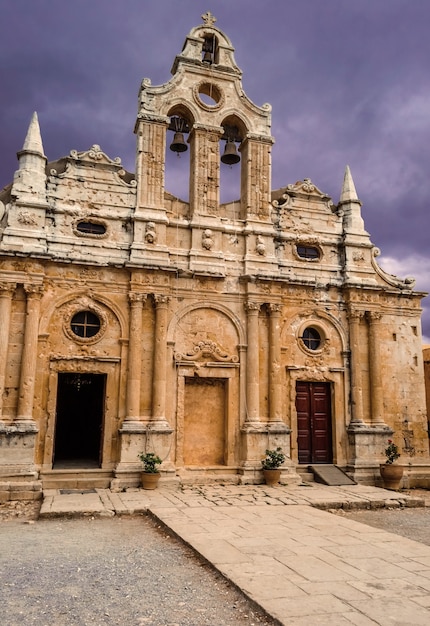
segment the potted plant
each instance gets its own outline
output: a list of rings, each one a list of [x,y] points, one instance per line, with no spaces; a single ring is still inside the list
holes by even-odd
[[[162,462],[159,456],[156,455],[152,452],[146,453],[142,452],[137,455],[143,464],[143,471],[141,477],[142,485],[143,489],[154,489],[157,487],[160,476],[160,471],[159,473],[158,467]]]
[[[276,449],[272,450],[267,449],[264,454],[266,455],[262,461],[263,474],[267,485],[272,486],[280,482],[281,471],[280,467],[284,462],[286,458],[282,451],[282,448],[278,446]]]
[[[386,462],[380,465],[380,471],[384,487],[384,488],[392,490],[399,490],[403,474],[403,466],[395,464],[400,455],[397,445],[390,439],[388,439],[387,444],[388,444],[385,450]]]

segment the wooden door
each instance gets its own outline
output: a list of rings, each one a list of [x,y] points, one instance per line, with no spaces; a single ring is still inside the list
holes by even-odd
[[[299,463],[332,463],[333,458],[332,445],[331,410],[331,389],[329,383],[309,382],[297,381],[296,386],[296,395],[298,458]]]

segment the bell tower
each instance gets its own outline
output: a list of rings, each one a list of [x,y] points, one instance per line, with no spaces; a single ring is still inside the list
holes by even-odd
[[[241,80],[242,74],[234,59],[234,49],[228,37],[215,26],[216,18],[209,11],[202,16],[203,23],[191,30],[173,64],[171,81],[159,86],[152,86],[149,79],[143,79],[139,93],[138,114],[135,129],[137,136],[137,204],[135,216],[135,238],[131,260],[140,263],[144,248],[144,222],[150,221],[156,224],[158,257],[164,255],[167,263],[166,226],[168,219],[164,199],[164,177],[168,130],[175,132],[171,148],[178,152],[190,151],[188,218],[192,229],[190,259],[196,259],[195,250],[200,249],[204,229],[221,229],[220,194],[220,168],[223,163],[240,170],[240,210],[238,216],[245,227],[245,273],[253,272],[254,260],[260,269],[268,271],[274,260],[272,229],[270,217],[271,163],[271,105],[256,106],[244,93]]]

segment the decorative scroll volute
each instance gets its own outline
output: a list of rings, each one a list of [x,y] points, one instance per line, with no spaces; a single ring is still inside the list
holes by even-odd
[[[186,361],[190,362],[201,361],[211,361],[227,363],[238,363],[239,357],[236,355],[229,354],[225,351],[213,341],[201,341],[194,345],[193,349],[186,353],[175,353],[174,356],[175,361]]]

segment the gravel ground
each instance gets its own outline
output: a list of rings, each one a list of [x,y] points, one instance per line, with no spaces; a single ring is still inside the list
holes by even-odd
[[[278,623],[268,619],[223,578],[204,563],[189,549],[169,536],[146,517],[125,517],[48,520],[32,521],[23,514],[0,524],[0,624],[6,626],[183,626],[260,625],[273,626]]]
[[[0,608],[0,626],[199,626],[203,625],[220,626],[260,625],[273,626],[277,623],[268,619],[226,581],[198,558],[190,549],[173,539],[146,517],[87,518],[37,521],[40,503],[9,502],[0,505],[0,559],[0,582],[2,593]],[[409,493],[426,499],[427,507],[348,511],[338,510],[336,514],[430,545],[430,491],[414,490]]]

